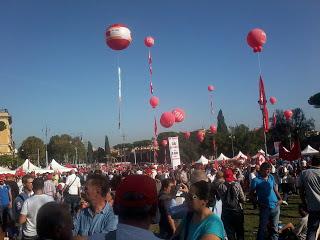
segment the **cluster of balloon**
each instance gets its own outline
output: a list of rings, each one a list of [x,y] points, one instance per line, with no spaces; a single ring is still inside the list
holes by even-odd
[[[106,43],[112,50],[116,50],[117,51],[126,49],[130,44],[132,40],[131,36],[131,32],[127,26],[123,24],[113,24],[107,28],[105,35],[106,35]],[[118,121],[118,128],[121,129],[121,110],[122,92],[121,85],[122,87],[121,78],[121,69],[118,63],[118,99],[119,105],[118,103],[119,108]]]
[[[277,100],[276,98],[272,96],[272,98],[271,96],[269,100],[272,105],[276,104]]]
[[[201,142],[203,142],[205,138],[205,131],[203,130],[199,130],[197,133],[197,139]]]
[[[213,125],[210,125],[210,129],[211,133],[216,134],[217,132],[217,128],[215,124],[211,124]]]
[[[160,123],[163,127],[168,128],[172,127],[175,122],[175,117],[173,113],[171,112],[165,112],[161,115],[160,119]]]
[[[263,47],[263,46],[266,42],[267,38],[266,34],[262,29],[256,28],[255,28],[248,33],[247,37],[247,41],[248,45],[252,48],[255,53],[260,52],[262,51]]]
[[[159,104],[159,98],[155,96],[152,96],[149,101],[149,102],[152,107],[152,108],[156,108]]]
[[[189,133],[191,132],[186,131],[188,132],[184,132],[184,135],[185,139],[189,139],[191,134]]]
[[[287,121],[288,121],[292,118],[293,114],[292,110],[289,109],[284,111],[284,115]]]

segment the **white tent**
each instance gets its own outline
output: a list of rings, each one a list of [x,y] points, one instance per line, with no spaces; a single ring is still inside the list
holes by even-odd
[[[10,168],[2,167],[0,166],[0,174],[15,174],[15,171],[13,170],[8,169]]]
[[[195,162],[196,163],[203,164],[204,165],[208,164],[209,160],[202,155],[201,155],[200,159]]]
[[[33,172],[37,173],[40,173],[53,172],[53,170],[47,169],[42,169],[31,163],[32,162],[28,159],[26,159],[24,163],[18,168],[16,169],[20,169],[20,168],[25,172],[27,173],[35,171]]]
[[[233,158],[238,160],[241,159],[247,159],[249,158],[240,151],[239,152],[239,153]]]
[[[68,168],[61,165],[54,159],[53,158],[51,162],[47,168],[47,169],[51,169],[51,170],[60,172],[61,173],[66,172],[70,172],[71,170],[75,170],[76,172],[76,169],[72,168]]]
[[[301,153],[303,155],[311,155],[319,153],[320,152],[310,146],[309,144]]]
[[[228,160],[231,158],[226,157],[222,152],[217,159],[217,161],[221,161]]]

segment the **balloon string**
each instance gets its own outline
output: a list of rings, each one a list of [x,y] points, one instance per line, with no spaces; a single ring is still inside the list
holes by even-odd
[[[259,71],[260,77],[262,75],[261,64],[260,55],[259,51],[258,53],[257,56],[258,54],[258,59]]]
[[[153,90],[152,77],[152,60],[151,51],[149,48],[148,59],[149,66],[150,80],[150,84],[149,82],[150,87],[150,91],[151,95],[153,95],[154,89]]]

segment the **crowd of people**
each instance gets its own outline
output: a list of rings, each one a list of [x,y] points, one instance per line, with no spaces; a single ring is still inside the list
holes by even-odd
[[[244,227],[244,203],[252,202],[252,208],[258,208],[260,222],[256,224],[258,229],[256,239],[283,239],[316,240],[318,235],[320,219],[320,156],[316,155],[309,161],[303,160],[288,162],[279,160],[255,165],[250,162],[236,165],[232,163],[219,165],[207,164],[182,165],[173,170],[167,165],[140,166],[131,164],[118,166],[111,165],[106,168],[86,171],[72,171],[68,173],[48,173],[40,175],[33,173],[26,174],[22,178],[14,176],[0,176],[0,217],[3,234],[10,239],[23,239],[27,240],[40,239],[64,240],[77,239],[151,239],[210,240],[245,240]],[[297,226],[291,223],[279,224],[281,205],[290,205],[290,195],[300,195],[301,203],[296,211],[302,216]],[[151,225],[158,226],[153,231],[149,230]]]

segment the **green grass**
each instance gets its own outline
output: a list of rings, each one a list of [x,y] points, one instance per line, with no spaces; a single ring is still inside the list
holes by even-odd
[[[258,228],[259,220],[258,209],[254,210],[253,211],[253,207],[251,203],[245,203],[244,206],[245,221],[244,225],[245,231],[245,239],[248,240],[255,240]],[[295,225],[297,224],[300,217],[298,211],[298,206],[301,202],[299,196],[294,195],[290,195],[288,203],[290,204],[288,206],[284,205],[281,206],[280,217],[280,221],[284,224],[286,224],[290,222],[294,224]],[[150,229],[154,232],[159,232],[159,230],[158,225],[152,225]]]
[[[254,210],[251,203],[247,203],[244,205],[245,221],[245,225],[244,223],[245,231],[245,239],[248,240],[252,240],[256,239],[256,236],[259,222],[258,209]],[[294,196],[290,195],[288,203],[290,204],[288,206],[284,205],[281,205],[280,216],[280,221],[284,224],[286,224],[290,222],[294,224],[294,225],[297,224],[300,217],[298,211],[298,206],[301,202],[299,196]]]

